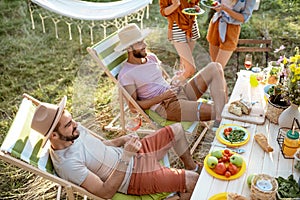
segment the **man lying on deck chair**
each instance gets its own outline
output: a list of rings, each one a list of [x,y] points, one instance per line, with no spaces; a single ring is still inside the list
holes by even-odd
[[[64,97],[58,106],[46,103],[41,103],[37,108],[34,114],[31,127],[44,136],[42,148],[49,138],[51,145],[50,154],[56,173],[62,178],[72,182],[81,186],[90,192],[102,198],[112,198],[116,192],[138,195],[159,193],[164,192],[178,192],[182,199],[189,199],[194,188],[200,172],[202,168],[199,163],[195,162],[192,158],[188,148],[188,143],[185,137],[184,131],[180,123],[165,127],[146,137],[141,139],[133,135],[125,135],[115,139],[102,141],[91,134],[90,135],[88,130],[72,119],[72,115],[65,109],[66,101],[66,97]],[[172,147],[183,162],[186,169],[182,169],[168,168],[160,164],[159,160],[162,159],[167,152]]]
[[[122,67],[118,77],[120,83],[137,102],[142,109],[150,109],[156,112],[161,116],[172,121],[202,121],[215,120],[213,127],[218,129],[221,119],[221,112],[227,100],[227,89],[222,66],[218,63],[212,62],[200,71],[186,83],[182,84],[169,84],[164,78],[160,67],[160,62],[156,55],[146,52],[147,45],[143,40],[150,32],[148,29],[140,30],[136,24],[129,24],[118,32],[120,43],[115,49],[115,51],[121,51],[126,49],[128,54],[128,60]],[[197,101],[209,87],[214,103],[213,105]],[[182,80],[178,77],[173,78],[173,82]]]

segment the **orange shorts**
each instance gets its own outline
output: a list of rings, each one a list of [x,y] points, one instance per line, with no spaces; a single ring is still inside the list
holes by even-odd
[[[219,30],[218,28],[219,24],[219,20],[218,20],[214,23],[212,23],[212,19],[209,25],[207,36],[207,40],[210,44],[214,46],[218,46],[220,49],[229,51],[233,51],[235,50],[237,46],[241,28],[240,25],[228,24],[227,25],[227,30],[224,43],[223,44],[219,35]]]
[[[181,169],[169,168],[161,165],[158,160],[162,158],[173,145],[174,139],[174,135],[172,129],[168,126],[160,129],[154,134],[144,137],[141,141],[142,147],[137,153],[135,159],[134,166],[129,185],[127,192],[130,194],[138,195],[151,194],[163,192],[186,192],[185,174],[185,170]]]

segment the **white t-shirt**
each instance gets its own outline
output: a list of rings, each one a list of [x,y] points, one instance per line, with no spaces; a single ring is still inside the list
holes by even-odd
[[[123,151],[123,149],[119,147],[106,146],[102,141],[96,138],[88,132],[89,131],[79,124],[78,125],[78,130],[80,134],[79,138],[76,139],[72,145],[65,149],[61,150],[56,150],[50,149],[50,154],[56,172],[60,177],[64,179],[72,182],[78,185],[81,185],[88,175],[88,170],[99,176],[102,181],[106,181],[118,163]],[[126,174],[122,183],[118,191],[126,194],[130,180],[132,172],[134,160],[131,158]]]
[[[163,93],[170,88],[170,86],[167,81],[163,78],[161,69],[160,68],[160,62],[158,58],[152,53],[148,53],[147,57],[147,62],[143,64],[133,64],[126,62],[123,66],[119,74],[118,79],[121,85],[125,86],[130,85],[135,85],[137,89],[137,95],[140,100],[150,99]]]

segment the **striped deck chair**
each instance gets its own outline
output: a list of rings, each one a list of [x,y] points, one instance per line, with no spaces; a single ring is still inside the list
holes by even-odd
[[[71,200],[75,199],[75,193],[86,198],[101,200],[103,199],[94,195],[83,188],[70,182],[56,176],[48,150],[50,145],[49,141],[44,148],[41,148],[42,140],[42,135],[31,129],[31,123],[36,107],[39,103],[38,101],[28,95],[24,94],[24,97],[20,105],[19,109],[9,130],[1,146],[0,157],[3,160],[20,168],[33,173],[57,184],[58,188],[57,199],[60,199],[61,190],[64,188],[69,199]],[[170,193],[162,193],[150,195],[134,196],[136,195],[127,195],[118,193],[111,199],[116,200],[146,200],[163,199],[170,195]],[[168,165],[169,165],[168,157],[167,156],[161,161]],[[94,136],[104,139],[97,135],[96,135]]]
[[[114,131],[116,130],[125,132],[125,113],[128,108],[128,106],[124,103],[124,99],[132,104],[137,111],[150,126],[153,129],[157,129],[160,127],[175,123],[174,121],[169,121],[159,116],[158,114],[151,110],[144,111],[131,96],[122,85],[118,82],[117,77],[121,68],[123,64],[127,59],[127,51],[119,52],[114,51],[114,49],[118,44],[120,42],[116,31],[114,33],[104,39],[96,44],[86,49],[97,64],[116,85],[118,86],[119,94],[120,114],[113,119],[108,125],[104,127],[107,130]],[[181,122],[186,132],[192,133],[197,129],[199,122]],[[120,125],[115,125],[116,120],[120,120]],[[168,77],[167,73],[162,69],[164,74]],[[148,132],[142,129],[138,131],[144,132]],[[207,129],[205,126],[205,133]]]

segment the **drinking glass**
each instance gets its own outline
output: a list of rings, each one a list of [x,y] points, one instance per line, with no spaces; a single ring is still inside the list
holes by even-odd
[[[133,115],[135,116],[130,117],[125,127],[127,131],[131,133],[135,133],[137,135],[136,131],[141,127],[142,123],[142,119],[140,115],[138,114]]]
[[[245,67],[248,71],[251,67],[252,65],[252,54],[246,54],[244,64]]]

